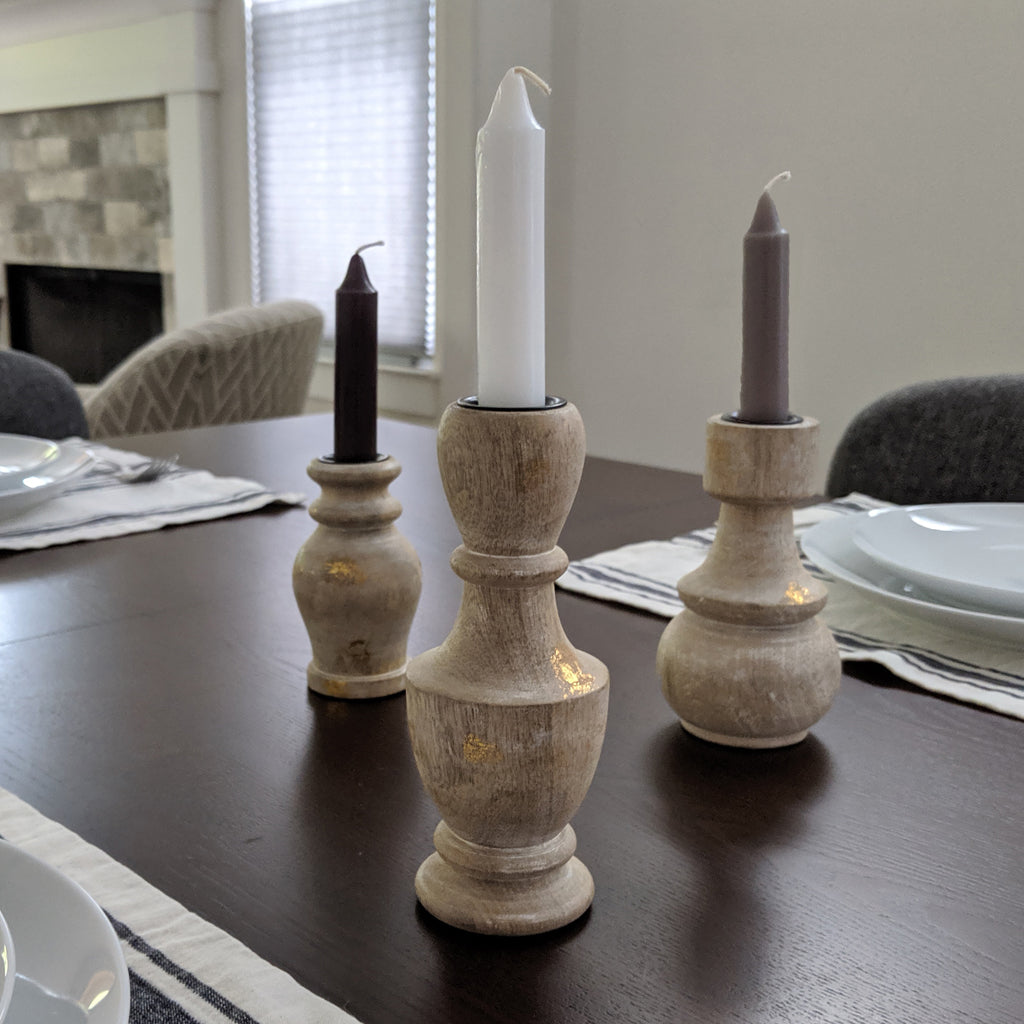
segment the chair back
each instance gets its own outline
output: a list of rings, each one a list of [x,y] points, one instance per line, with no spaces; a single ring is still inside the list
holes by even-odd
[[[145,344],[114,369],[84,401],[91,437],[100,438],[295,415],[302,413],[323,332],[323,316],[314,305],[296,299],[220,312],[190,327],[173,330]]]
[[[901,504],[989,501],[1024,502],[1024,374],[969,377],[923,382],[890,392],[863,409],[849,424],[832,456],[825,491],[832,498],[856,491]]]

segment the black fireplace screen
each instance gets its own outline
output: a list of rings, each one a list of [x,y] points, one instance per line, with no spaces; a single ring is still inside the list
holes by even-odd
[[[76,383],[96,383],[135,349],[163,332],[162,282],[160,273],[7,264],[6,275],[11,347],[37,355],[65,369]]]

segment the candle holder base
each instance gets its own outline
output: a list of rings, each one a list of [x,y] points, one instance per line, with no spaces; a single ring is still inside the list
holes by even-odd
[[[367,676],[347,675],[332,675],[323,671],[313,658],[307,668],[307,684],[309,689],[322,695],[335,698],[358,699],[382,697],[404,692],[406,681],[407,660],[400,667],[390,672]]]
[[[517,849],[498,849],[475,844],[459,837],[442,821],[435,831],[434,842],[438,852],[430,856],[417,871],[415,886],[418,899],[431,914],[452,926],[477,933],[509,936],[539,934],[568,925],[591,907],[595,887],[589,870],[573,855],[576,845],[575,833],[569,825],[548,842]]]
[[[808,734],[808,729],[800,730],[791,734],[768,738],[750,737],[745,738],[709,731],[683,719],[679,721],[685,730],[697,738],[715,744],[750,749],[771,749],[793,745],[802,741]]]
[[[808,417],[777,425],[742,423],[720,415],[708,421],[705,491],[722,502],[715,540],[703,565],[680,580],[677,589],[685,607],[665,628],[658,648],[657,665],[665,697],[688,732],[709,742],[736,747],[773,748],[799,743],[830,707],[840,684],[841,666],[835,640],[817,616],[827,600],[826,586],[803,570],[794,537],[792,505],[810,496],[818,423]]]
[[[307,670],[307,685],[313,691],[332,698],[359,699],[382,697],[402,692],[406,686],[407,640],[420,595],[421,567],[415,551],[394,525],[402,505],[388,492],[388,485],[400,474],[400,465],[389,455],[369,463],[338,463],[324,459],[313,460],[306,471],[322,490],[308,510],[319,525],[299,551],[293,567],[293,590],[314,651]]]

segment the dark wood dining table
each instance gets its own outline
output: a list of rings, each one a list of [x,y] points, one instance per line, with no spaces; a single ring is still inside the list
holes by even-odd
[[[408,740],[403,696],[351,703],[313,695],[305,685],[309,645],[291,590],[291,562],[314,525],[303,508],[276,506],[261,512],[112,539],[0,556],[0,785],[71,829],[366,1024],[421,1022],[793,1024],[1019,1024],[1024,1018],[1024,723],[924,693],[871,666],[847,667],[834,707],[800,745],[775,751],[729,750],[688,737],[662,697],[653,659],[665,619],[564,593],[557,597],[563,625],[574,645],[603,659],[611,672],[611,705],[602,757],[588,796],[574,819],[579,855],[594,875],[597,898],[584,918],[553,934],[504,940],[461,932],[432,919],[416,902],[412,877],[429,852],[438,813],[421,787]],[[717,510],[694,475],[590,457],[561,543],[571,558],[711,524]],[[441,643],[453,624],[462,586],[447,564],[459,539],[439,482],[432,429],[382,420],[379,444],[404,466],[392,490],[405,506],[399,525],[423,560],[424,588],[409,647],[413,655]],[[144,436],[110,443],[149,454],[178,454],[183,464],[314,496],[305,466],[330,447],[331,417],[313,416]]]

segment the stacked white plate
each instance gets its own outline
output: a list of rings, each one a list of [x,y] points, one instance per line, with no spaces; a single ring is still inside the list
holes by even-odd
[[[0,1014],[7,1000],[6,1016],[0,1016],[1,1024],[128,1024],[130,1002],[129,974],[118,938],[104,912],[81,887],[60,872],[9,843],[0,841],[0,904],[8,926],[7,947],[13,952],[0,998]]]
[[[16,965],[13,942],[5,917],[0,912],[0,1023],[5,1020],[12,1000],[16,973]]]
[[[91,465],[92,458],[87,449],[79,443],[62,444],[33,437],[0,433],[0,519],[16,515],[59,494]]]
[[[800,540],[806,555],[822,569],[884,603],[947,628],[970,631],[1024,646],[1024,504],[1000,503],[969,503],[894,507],[835,517],[811,527]]]

